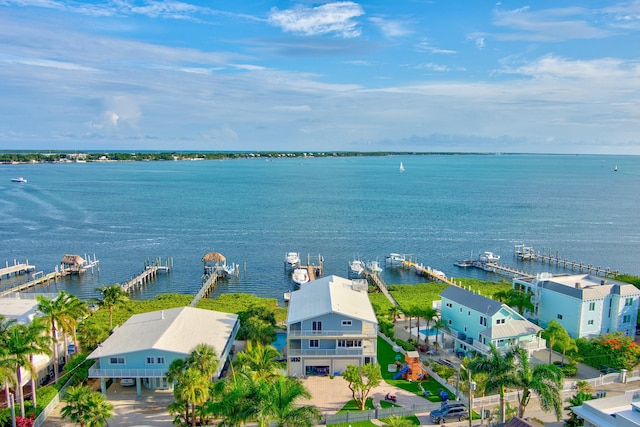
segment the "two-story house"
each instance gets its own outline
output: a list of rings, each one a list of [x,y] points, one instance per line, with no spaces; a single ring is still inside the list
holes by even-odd
[[[289,376],[341,374],[349,365],[361,366],[367,363],[376,363],[378,323],[372,306],[367,295],[367,286],[360,281],[353,281],[332,275],[304,284],[301,289],[293,292],[290,300],[287,321],[287,358],[288,372]]]
[[[173,386],[167,382],[166,373],[171,363],[177,359],[184,359],[189,356],[196,346],[203,343],[212,346],[219,360],[218,369],[215,376],[219,376],[229,356],[239,328],[238,315],[190,307],[181,307],[133,315],[87,357],[96,361],[89,371],[89,378],[101,378],[101,392],[106,395],[106,378],[135,378],[137,395],[141,396],[141,386],[150,389],[169,389]]]
[[[513,287],[530,293],[534,309],[525,313],[528,318],[543,327],[547,326],[551,320],[557,320],[567,331],[572,338],[597,336],[605,333],[621,332],[628,336],[635,336],[640,297],[640,290],[631,284],[586,274],[570,275],[554,275],[550,273],[538,273],[535,278],[513,278]]]
[[[530,353],[539,349],[544,349],[546,344],[545,340],[536,336],[541,328],[526,319],[508,305],[502,303],[457,286],[450,286],[441,293],[441,318],[445,321],[449,328],[448,334],[453,338],[455,352],[462,355],[469,355],[474,353],[489,354],[490,344],[494,344],[501,352],[517,346],[527,349]]]

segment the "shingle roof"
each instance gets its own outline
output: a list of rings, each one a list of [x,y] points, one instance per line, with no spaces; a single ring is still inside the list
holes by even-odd
[[[503,307],[502,303],[467,290],[457,286],[449,286],[439,294],[442,297],[448,299],[481,313],[491,316],[498,312]]]
[[[212,346],[218,355],[222,353],[238,320],[238,315],[190,307],[181,307],[171,309],[134,315],[130,318],[93,352],[88,356],[89,360],[107,356],[117,355],[152,349],[187,355],[199,344],[206,343]]]
[[[332,275],[302,285],[301,289],[293,292],[289,304],[287,323],[294,323],[331,313],[335,313],[377,324],[377,319],[369,299],[367,293],[353,290],[351,280]]]

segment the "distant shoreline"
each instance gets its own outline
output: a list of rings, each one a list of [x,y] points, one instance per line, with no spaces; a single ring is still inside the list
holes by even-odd
[[[96,151],[74,152],[38,150],[29,150],[19,151],[1,150],[0,155],[0,164],[66,163],[112,162],[121,161],[188,161],[211,160],[244,159],[262,158],[267,159],[351,157],[391,156],[406,155],[493,155],[502,153],[448,152],[322,152],[298,151],[294,152],[278,151],[240,151],[236,152],[220,151],[178,151],[156,152],[147,151],[125,152],[115,152]]]

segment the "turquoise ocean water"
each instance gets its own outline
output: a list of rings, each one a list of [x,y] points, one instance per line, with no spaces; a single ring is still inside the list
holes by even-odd
[[[94,255],[100,260],[100,273],[68,278],[47,290],[54,292],[63,289],[87,299],[93,297],[97,286],[124,282],[142,270],[145,259],[173,257],[174,270],[151,284],[135,297],[144,298],[167,292],[195,294],[201,283],[203,254],[210,251],[222,252],[228,261],[241,264],[241,276],[224,281],[215,292],[247,292],[279,298],[292,286],[283,264],[286,251],[298,251],[302,257],[323,255],[326,274],[347,275],[347,263],[355,257],[364,261],[377,260],[382,263],[389,252],[403,253],[450,276],[500,279],[495,274],[455,267],[453,262],[489,250],[502,256],[501,262],[530,271],[559,271],[547,266],[519,263],[513,258],[514,245],[524,243],[540,251],[544,248],[567,258],[632,274],[640,274],[640,158],[631,156],[481,155],[424,155],[410,156],[227,160],[223,161],[139,162],[15,165],[0,165],[0,263],[28,260],[40,270],[50,273],[65,254]],[[389,269],[382,273],[387,284],[425,281],[407,272]],[[0,290],[26,279],[21,278],[0,281]],[[17,184],[9,179],[23,175],[29,183]],[[402,160],[406,172],[397,170]]]

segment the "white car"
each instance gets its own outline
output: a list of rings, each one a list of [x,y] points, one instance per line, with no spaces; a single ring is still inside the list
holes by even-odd
[[[136,385],[136,382],[134,378],[122,378],[120,381],[121,386],[126,387],[131,387]]]

